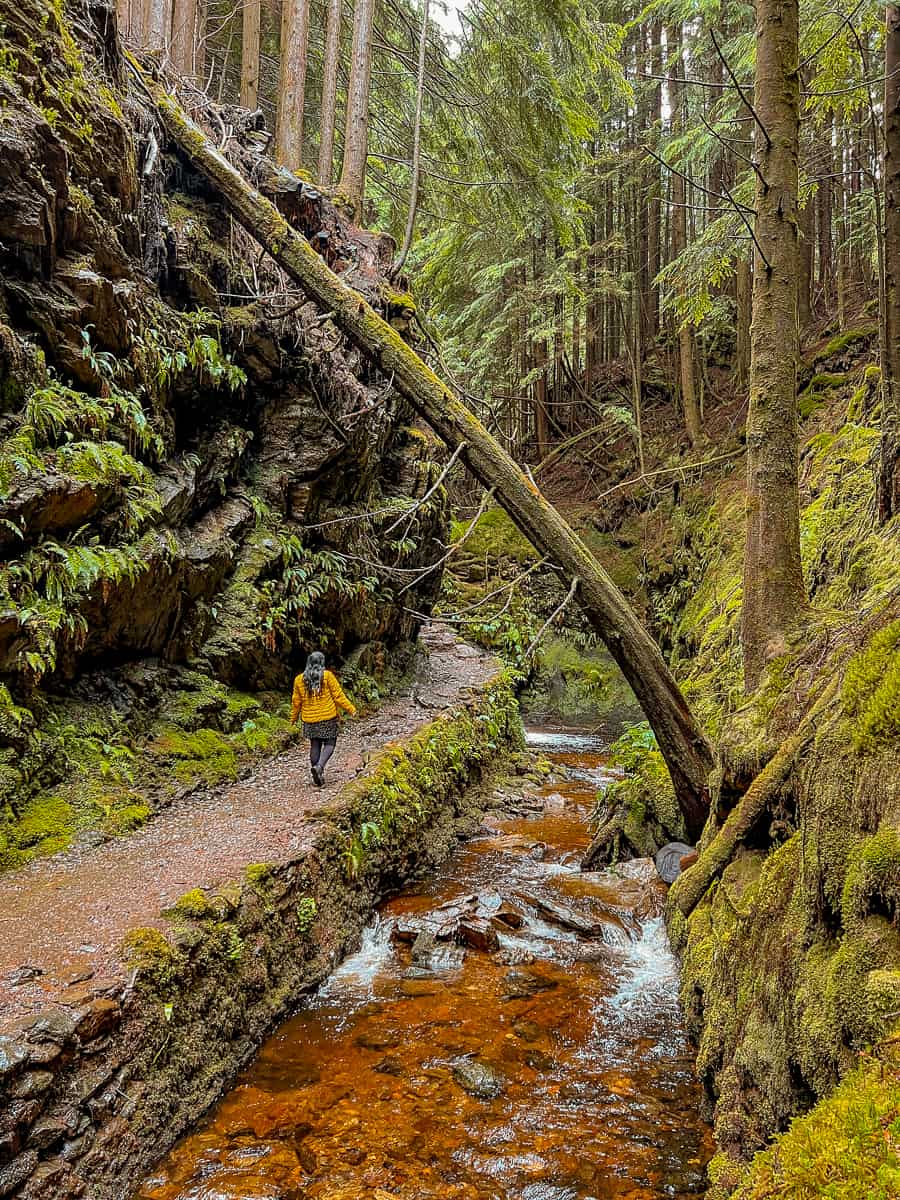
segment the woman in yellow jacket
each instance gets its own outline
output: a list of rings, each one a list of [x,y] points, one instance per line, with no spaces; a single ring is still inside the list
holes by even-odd
[[[325,668],[325,657],[320,651],[309,655],[304,672],[296,677],[293,689],[291,715],[292,725],[301,717],[303,734],[310,740],[310,764],[313,781],[319,787],[323,786],[325,767],[334,752],[339,731],[338,707],[354,716],[356,708],[346,697],[335,675]]]

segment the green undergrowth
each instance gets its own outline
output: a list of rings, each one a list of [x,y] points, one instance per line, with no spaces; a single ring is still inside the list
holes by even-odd
[[[900,1194],[900,1063],[896,1054],[887,1051],[877,1057],[865,1057],[830,1096],[807,1115],[794,1120],[788,1130],[755,1159],[732,1195],[737,1200],[892,1200]],[[728,1164],[721,1164],[723,1174],[729,1171]]]
[[[609,753],[609,765],[624,772],[624,777],[609,784],[599,796],[594,822],[605,821],[608,815],[617,811],[621,818],[611,828],[605,854],[610,863],[634,857],[653,856],[660,846],[671,840],[685,840],[685,830],[667,767],[648,723],[643,721],[628,726],[623,734],[612,743]]]
[[[10,751],[6,751],[6,769],[0,762],[0,869],[17,868],[36,856],[57,853],[87,831],[105,837],[126,833],[140,826],[184,788],[233,781],[244,767],[283,748],[296,735],[288,720],[288,699],[284,694],[247,694],[196,672],[183,671],[155,710],[124,720],[112,705],[57,696],[42,700],[42,717],[37,723],[30,709],[26,709],[28,733],[25,752],[12,769]]]
[[[515,677],[506,671],[487,688],[476,705],[463,708],[437,719],[403,744],[388,748],[376,763],[373,773],[359,784],[350,800],[349,823],[344,852],[346,874],[353,880],[366,873],[372,858],[403,841],[405,827],[418,823],[463,791],[504,754],[522,746],[521,724],[514,689]]]

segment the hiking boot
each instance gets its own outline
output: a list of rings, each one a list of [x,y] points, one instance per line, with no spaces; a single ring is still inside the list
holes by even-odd
[[[324,783],[324,777],[322,771],[316,766],[311,767],[311,774],[314,782],[317,787],[322,787]]]

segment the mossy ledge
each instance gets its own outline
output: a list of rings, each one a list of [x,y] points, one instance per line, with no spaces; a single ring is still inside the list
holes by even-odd
[[[319,984],[355,944],[379,900],[439,864],[461,836],[477,828],[490,793],[486,778],[523,744],[512,676],[501,671],[466,703],[444,713],[404,742],[388,745],[338,798],[315,814],[308,849],[287,863],[248,863],[241,877],[213,892],[192,887],[151,927],[131,930],[122,949],[127,985],[121,980],[91,980],[22,1028],[0,1034],[0,1109],[9,1114],[6,1155],[0,1161],[0,1194],[23,1198],[89,1196],[94,1200],[119,1200],[236,1075],[274,1025],[307,992]]]

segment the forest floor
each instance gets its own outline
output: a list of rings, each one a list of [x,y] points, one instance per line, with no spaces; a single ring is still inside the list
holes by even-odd
[[[90,979],[94,992],[104,979],[121,991],[123,938],[136,926],[167,928],[166,912],[188,889],[217,887],[239,876],[249,864],[290,862],[314,843],[317,813],[337,797],[345,785],[365,770],[367,755],[408,736],[442,710],[452,708],[496,673],[498,663],[491,655],[459,641],[448,626],[435,623],[424,627],[421,637],[425,652],[409,685],[375,713],[346,724],[324,788],[315,788],[310,778],[307,743],[298,737],[298,745],[257,768],[248,778],[231,786],[185,797],[140,830],[97,846],[77,846],[67,853],[39,860],[0,878],[0,1033],[65,994]]]

